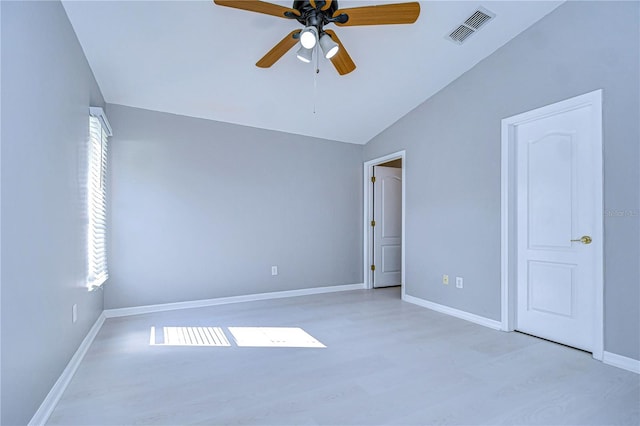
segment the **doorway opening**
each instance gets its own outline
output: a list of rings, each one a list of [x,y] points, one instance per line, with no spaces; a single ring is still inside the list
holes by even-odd
[[[364,194],[363,267],[363,272],[365,288],[369,289],[394,286],[400,286],[402,299],[405,295],[405,197],[406,175],[406,151],[399,151],[394,153],[368,161],[364,163]]]

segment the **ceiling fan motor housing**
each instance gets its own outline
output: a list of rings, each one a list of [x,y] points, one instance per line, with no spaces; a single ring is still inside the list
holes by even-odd
[[[323,9],[326,5],[327,1],[319,0],[314,1],[315,7],[307,0],[295,0],[292,8],[300,12],[300,16],[297,16],[289,12],[285,16],[295,19],[306,27],[311,26],[316,27],[319,33],[322,33],[324,25],[334,22],[344,23],[348,21],[348,16],[345,14],[341,14],[335,17],[333,16],[336,10],[338,10],[338,1],[336,0],[331,1],[328,7],[324,11]]]

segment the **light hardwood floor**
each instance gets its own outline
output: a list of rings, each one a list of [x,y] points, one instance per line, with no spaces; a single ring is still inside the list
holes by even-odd
[[[51,417],[50,425],[120,425],[143,424],[183,425],[191,424],[212,425],[252,424],[257,425],[429,425],[433,424],[638,425],[640,421],[640,376],[593,360],[589,354],[522,334],[496,331],[400,301],[399,288],[364,290],[165,312],[107,320]],[[300,327],[326,345],[326,349],[224,347],[176,347],[148,345],[151,326],[220,326],[232,341],[228,326]]]

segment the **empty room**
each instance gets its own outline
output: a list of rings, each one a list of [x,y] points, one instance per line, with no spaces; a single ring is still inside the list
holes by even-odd
[[[250,0],[167,1],[1,0],[0,5],[0,424],[5,425],[436,425],[640,425],[640,1],[361,1],[351,0],[256,1]]]

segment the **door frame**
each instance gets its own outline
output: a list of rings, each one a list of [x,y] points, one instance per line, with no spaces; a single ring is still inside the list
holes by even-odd
[[[373,185],[371,185],[371,178],[373,175],[373,167],[390,161],[400,159],[402,163],[402,172],[401,195],[402,199],[401,216],[401,292],[403,300],[405,296],[405,230],[406,170],[406,151],[402,150],[364,162],[363,167],[363,256],[363,269],[364,285],[365,289],[373,289],[373,282],[372,278],[373,274],[370,268],[372,259],[372,253],[373,249],[372,244],[370,221],[373,213]]]
[[[604,352],[604,268],[603,249],[604,245],[603,214],[603,148],[602,125],[602,88],[594,91],[546,106],[503,119],[501,126],[501,322],[503,331],[513,331],[516,325],[517,259],[517,244],[516,168],[515,128],[519,125],[548,116],[587,106],[592,107],[592,121],[594,128],[595,160],[601,166],[594,171],[596,184],[600,190],[595,195],[597,207],[593,242],[597,260],[595,278],[595,301],[593,358],[602,361]]]

